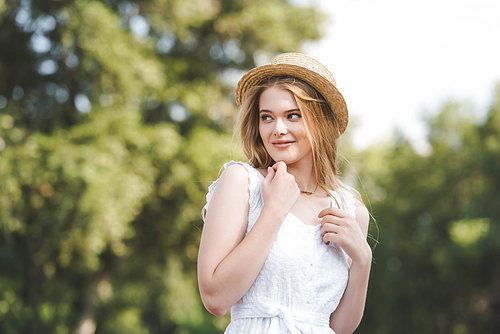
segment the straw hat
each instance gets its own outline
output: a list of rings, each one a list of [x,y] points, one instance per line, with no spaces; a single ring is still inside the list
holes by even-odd
[[[248,89],[252,87],[260,84],[265,80],[274,76],[292,76],[304,81],[313,87],[323,96],[333,112],[336,120],[339,122],[340,135],[344,132],[348,122],[348,112],[346,104],[342,95],[337,89],[335,80],[327,68],[317,61],[310,57],[299,53],[285,53],[277,56],[272,59],[269,65],[265,65],[254,68],[245,74],[239,81],[236,88],[235,97],[238,107],[241,107],[243,98]]]

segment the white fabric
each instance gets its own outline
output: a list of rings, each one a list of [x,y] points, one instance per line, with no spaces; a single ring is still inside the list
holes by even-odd
[[[313,226],[305,224],[290,212],[282,224],[269,254],[256,280],[247,292],[231,309],[231,321],[224,334],[260,334],[264,333],[275,334],[333,334],[333,330],[329,328],[329,317],[337,307],[347,285],[348,273],[347,255],[339,246],[333,243],[326,245],[322,239],[320,225]],[[259,171],[245,163],[230,161],[224,167],[237,163],[243,165],[249,173],[250,207],[249,211],[247,233],[251,230],[263,207],[261,183],[264,178]],[[355,217],[355,198],[349,191],[341,191],[340,196],[338,192],[332,192],[345,211]],[[207,199],[207,206],[217,185],[217,180],[209,188]]]

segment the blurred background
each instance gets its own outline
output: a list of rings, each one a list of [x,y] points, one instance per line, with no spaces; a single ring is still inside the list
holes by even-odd
[[[222,333],[230,316],[216,318],[204,310],[197,290],[196,273],[197,251],[203,225],[200,214],[208,185],[217,178],[224,161],[245,160],[232,133],[235,107],[233,87],[244,71],[267,62],[277,53],[299,51],[312,55],[331,69],[351,111],[351,123],[342,139],[341,177],[360,191],[374,218],[369,232],[374,258],[365,315],[356,333],[500,333],[500,116],[499,53],[500,9],[491,1],[423,1],[406,7],[397,1],[225,0],[154,0],[131,1],[109,0],[0,0],[0,333],[123,333]]]

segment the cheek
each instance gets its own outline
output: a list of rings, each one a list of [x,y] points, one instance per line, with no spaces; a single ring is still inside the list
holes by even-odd
[[[310,141],[307,131],[306,126],[304,122],[302,122],[301,125],[301,132],[303,137],[306,138],[310,143]]]
[[[258,133],[259,131],[258,135],[263,145],[267,152],[267,142],[265,134],[265,131],[261,125],[259,123]]]
[[[269,135],[269,126],[266,126],[266,124],[259,123],[259,129],[258,127],[259,133],[259,135],[261,139],[265,142],[267,140],[265,140]]]
[[[311,149],[312,147],[310,139],[304,126],[302,126],[300,130],[300,135],[302,140],[303,146],[304,148]]]

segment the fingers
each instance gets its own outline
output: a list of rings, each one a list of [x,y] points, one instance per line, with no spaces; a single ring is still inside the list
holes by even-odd
[[[338,208],[333,207],[329,207],[322,210],[318,215],[319,218],[322,218],[328,215],[330,215],[342,218],[346,218],[351,217],[348,213]]]
[[[323,238],[323,242],[326,244],[333,242],[337,244],[342,247],[345,245],[345,241],[349,236],[350,233],[348,231],[344,226],[338,225],[334,223],[327,223],[322,225],[321,230],[321,234]]]
[[[265,204],[274,208],[279,208],[279,211],[288,213],[292,208],[294,206],[300,195],[300,191],[296,183],[293,175],[288,173],[286,165],[284,162],[279,162],[268,168],[268,172],[262,184],[262,191],[263,199]],[[279,196],[275,195],[279,194]]]
[[[322,220],[320,224],[323,229],[324,224],[325,225],[329,225],[329,224],[338,226],[345,225],[345,221],[342,218],[330,215],[329,215],[322,219]]]
[[[282,161],[278,161],[271,167],[277,172],[287,172],[287,167],[286,163]]]
[[[275,175],[275,171],[272,167],[268,167],[267,172],[268,172],[266,176],[265,175],[265,180],[268,184],[269,183],[274,179]]]
[[[339,233],[341,229],[340,226],[332,223],[328,223],[326,224],[322,224],[321,229],[321,235],[323,236],[327,233],[335,233],[335,234]]]
[[[343,245],[343,241],[342,243],[343,238],[341,234],[333,233],[327,233],[323,235],[323,242],[328,245],[329,244],[332,242],[342,247]]]
[[[327,213],[321,222],[321,234],[323,238],[324,243],[328,244],[332,242],[336,243],[342,246],[341,244],[346,236],[349,235],[350,225],[348,221],[344,218],[338,217]]]
[[[272,167],[268,167],[267,170],[268,173],[267,174],[265,177],[264,181],[269,184],[270,183],[272,182],[278,171],[279,170],[280,172],[284,170],[286,173],[286,164],[283,162],[276,162]]]

